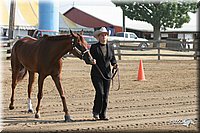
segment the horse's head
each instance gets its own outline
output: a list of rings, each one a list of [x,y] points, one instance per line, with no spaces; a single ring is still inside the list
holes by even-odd
[[[70,29],[70,32],[72,36],[72,40],[73,50],[70,52],[72,53],[76,56],[79,57],[79,58],[84,60],[86,64],[94,64],[94,60],[89,51],[87,47],[88,45],[84,38],[79,34],[77,34],[73,33]]]

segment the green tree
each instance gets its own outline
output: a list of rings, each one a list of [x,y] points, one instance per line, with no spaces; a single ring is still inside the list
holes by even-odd
[[[184,23],[188,23],[190,20],[190,16],[189,18],[188,12],[193,12],[193,13],[197,12],[197,2],[193,1],[192,2],[174,1],[173,2],[165,1],[154,2],[154,3],[143,0],[142,2],[136,1],[128,1],[112,0],[112,1],[116,6],[120,6],[122,10],[124,15],[131,19],[137,20],[144,21],[152,25],[153,27],[154,36],[154,40],[160,40],[160,32],[161,28],[166,29],[167,27],[172,28],[181,28],[181,27]]]

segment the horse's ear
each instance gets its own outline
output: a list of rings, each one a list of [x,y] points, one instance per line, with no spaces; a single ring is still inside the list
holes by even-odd
[[[84,33],[83,28],[80,33],[80,35],[83,35]]]
[[[81,41],[83,41],[83,39],[79,33],[76,34],[80,37]]]
[[[74,34],[71,30],[70,28],[70,33],[72,36],[76,36]]]

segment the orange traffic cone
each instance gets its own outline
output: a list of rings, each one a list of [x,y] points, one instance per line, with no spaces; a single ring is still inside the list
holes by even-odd
[[[141,59],[140,62],[138,72],[138,81],[145,80],[145,75],[144,74],[143,63]]]

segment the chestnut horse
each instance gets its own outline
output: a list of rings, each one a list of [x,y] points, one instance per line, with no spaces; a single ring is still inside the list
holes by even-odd
[[[40,116],[39,109],[41,100],[43,96],[43,83],[45,78],[50,75],[55,83],[57,89],[60,95],[62,102],[63,106],[63,110],[65,113],[65,121],[71,121],[70,116],[68,112],[66,101],[63,89],[60,80],[60,75],[62,67],[62,57],[69,52],[73,54],[77,57],[84,60],[86,64],[93,64],[94,60],[91,56],[89,51],[87,48],[87,43],[81,35],[73,33],[70,31],[70,35],[48,36],[43,37],[37,40],[37,39],[30,37],[25,37],[17,41],[13,46],[11,54],[12,81],[12,89],[11,102],[9,106],[10,110],[14,109],[14,96],[15,88],[18,82],[23,79],[28,70],[29,75],[28,92],[28,111],[33,112],[31,101],[31,97],[32,85],[34,81],[34,77],[35,73],[38,73],[38,93],[37,95],[38,101],[36,109],[35,118],[39,118]]]

